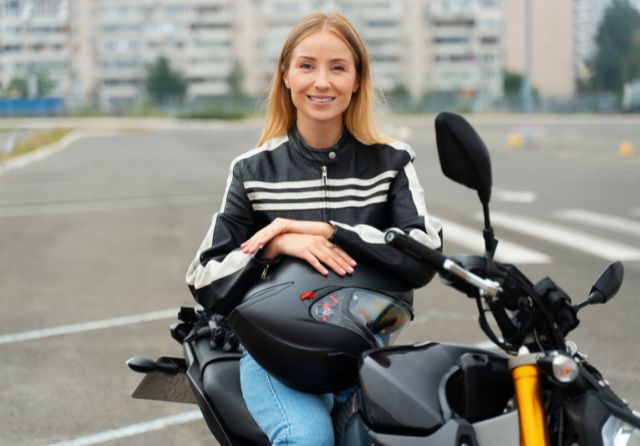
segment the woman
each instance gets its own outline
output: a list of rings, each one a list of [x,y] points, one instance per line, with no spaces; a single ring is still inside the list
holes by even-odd
[[[433,272],[408,274],[407,271],[424,271],[424,267],[416,268],[415,260],[399,255],[393,247],[384,244],[382,229],[397,227],[432,248],[440,248],[440,223],[428,216],[413,164],[414,153],[407,145],[389,140],[378,133],[373,124],[371,79],[367,52],[357,32],[347,19],[341,15],[316,13],[302,19],[291,31],[281,52],[270,95],[265,128],[257,148],[235,159],[232,163],[225,193],[220,210],[213,217],[211,226],[187,273],[187,282],[196,300],[206,308],[227,315],[252,283],[268,274],[268,269],[283,254],[308,261],[320,274],[328,275],[328,268],[340,275],[351,274],[357,266],[356,260],[381,264],[413,279],[416,285],[424,285],[432,276]],[[333,445],[333,434],[330,414],[334,395],[306,394],[287,387],[272,377],[248,355],[244,355],[240,367],[242,391],[249,410],[274,445]]]

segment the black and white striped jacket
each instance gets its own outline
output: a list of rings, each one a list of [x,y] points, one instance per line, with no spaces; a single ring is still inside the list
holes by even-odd
[[[239,245],[277,217],[293,219],[331,222],[337,229],[332,240],[359,262],[376,263],[410,278],[413,285],[422,286],[434,276],[415,260],[384,243],[382,230],[394,227],[400,228],[418,240],[433,248],[441,248],[441,224],[428,215],[424,202],[424,196],[413,165],[414,152],[408,145],[398,142],[387,145],[365,145],[345,131],[337,144],[327,149],[315,149],[305,144],[295,127],[288,135],[272,139],[261,146],[238,157],[232,162],[226,188],[219,211],[213,215],[211,225],[186,274],[186,281],[195,299],[207,309],[226,314],[237,304],[246,290],[259,278],[269,261],[259,260],[259,252],[253,255],[244,254]]]

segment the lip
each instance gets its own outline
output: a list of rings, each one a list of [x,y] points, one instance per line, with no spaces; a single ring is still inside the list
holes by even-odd
[[[335,99],[335,97],[331,96],[308,95],[307,95],[307,97],[311,103],[312,103],[317,106],[327,106],[327,105],[332,103]]]

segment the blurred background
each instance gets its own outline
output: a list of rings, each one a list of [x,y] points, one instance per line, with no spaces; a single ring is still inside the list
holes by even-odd
[[[316,10],[337,10],[347,15],[359,29],[372,57],[375,86],[385,96],[388,109],[395,112],[432,112],[447,108],[465,112],[504,111],[589,112],[640,111],[640,0],[277,0],[0,0],[0,115],[90,115],[113,114],[194,117],[242,117],[260,112],[257,105],[268,87],[281,45],[289,29],[301,16]]]

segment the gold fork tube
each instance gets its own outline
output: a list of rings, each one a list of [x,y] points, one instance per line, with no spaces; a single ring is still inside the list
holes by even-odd
[[[542,397],[540,372],[536,365],[521,365],[512,369],[512,376],[514,384],[518,411],[520,435],[520,446],[548,446],[550,445]]]

